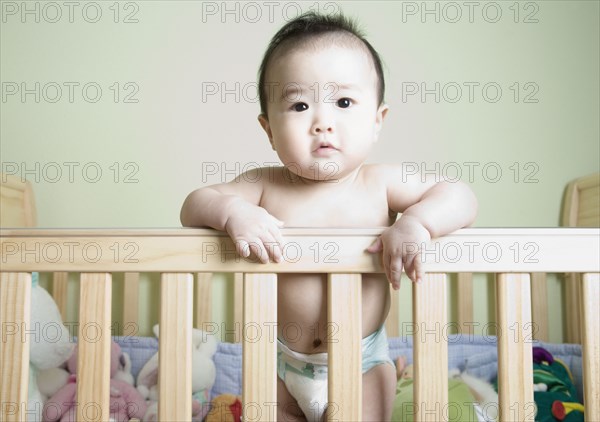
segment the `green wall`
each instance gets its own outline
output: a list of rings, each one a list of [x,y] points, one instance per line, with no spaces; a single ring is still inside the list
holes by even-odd
[[[475,227],[558,226],[563,188],[569,180],[599,170],[599,3],[595,1],[480,2],[375,2],[195,2],[191,1],[77,2],[72,9],[60,2],[2,2],[1,49],[0,152],[3,172],[22,175],[34,183],[40,227],[179,227],[179,209],[186,194],[197,187],[225,181],[252,165],[278,162],[256,120],[259,109],[254,95],[257,69],[269,39],[285,20],[310,8],[328,13],[339,9],[359,19],[369,39],[384,59],[387,82],[386,101],[391,106],[381,136],[370,157],[371,162],[405,163],[407,171],[438,169],[445,176],[470,182],[479,199],[480,211]],[[147,303],[141,311],[140,334],[149,334],[151,325],[158,319],[157,277],[145,277],[141,289]],[[493,311],[484,306],[493,299],[490,282],[482,277],[476,282],[475,318],[483,324],[493,319]],[[560,278],[550,280],[551,309],[560,309]],[[552,340],[561,340],[562,322],[559,312],[552,314]],[[230,280],[222,275],[215,290],[220,301]],[[403,285],[405,315],[409,315],[409,282]],[[215,305],[215,320],[227,319],[227,308]]]

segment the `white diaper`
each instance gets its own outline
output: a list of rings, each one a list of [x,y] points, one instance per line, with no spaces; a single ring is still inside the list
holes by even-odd
[[[309,422],[316,422],[321,421],[327,406],[328,398],[327,357],[327,353],[307,354],[298,353],[290,349],[278,340],[278,375],[284,382],[289,392],[296,400],[300,408]]]
[[[309,422],[316,421],[321,421],[328,404],[328,357],[328,353],[305,354],[293,351],[278,339],[278,365],[277,370],[278,376],[285,384],[289,392],[296,400],[300,408]],[[384,326],[378,330],[362,340],[362,372],[366,373],[375,366],[381,364],[387,364],[394,365],[389,356],[387,337]]]

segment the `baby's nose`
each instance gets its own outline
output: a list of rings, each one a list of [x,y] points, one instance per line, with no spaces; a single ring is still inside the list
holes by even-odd
[[[333,126],[332,122],[328,119],[319,119],[313,124],[312,128],[312,132],[315,134],[325,133],[329,133],[333,132]]]
[[[314,130],[315,133],[320,133],[324,132],[329,133],[333,131],[333,128],[329,125],[315,125]]]

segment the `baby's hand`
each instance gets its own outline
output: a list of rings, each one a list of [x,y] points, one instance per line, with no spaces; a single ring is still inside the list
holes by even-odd
[[[251,252],[263,263],[268,263],[270,258],[276,262],[281,262],[283,258],[282,254],[282,250],[284,242],[280,230],[284,223],[279,220],[267,212],[264,208],[248,203],[241,201],[235,204],[235,209],[230,215],[225,225],[225,229],[234,242],[237,251],[242,257],[246,258],[250,256]]]
[[[385,272],[394,289],[398,290],[400,286],[401,276],[403,266],[408,277],[415,282],[420,282],[424,276],[420,255],[422,246],[431,240],[429,232],[416,218],[407,215],[402,217],[393,225],[385,230],[367,250],[368,252],[375,253],[383,251],[382,259]]]

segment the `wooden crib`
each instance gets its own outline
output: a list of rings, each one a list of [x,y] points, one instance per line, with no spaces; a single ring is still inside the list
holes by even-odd
[[[189,420],[191,405],[191,348],[193,273],[234,272],[243,274],[243,408],[245,421],[276,421],[276,365],[277,273],[328,273],[329,371],[329,421],[357,421],[361,419],[361,273],[381,273],[379,259],[363,251],[384,229],[379,229],[284,229],[286,259],[280,264],[260,264],[237,256],[232,243],[225,233],[202,229],[1,229],[0,323],[3,328],[0,355],[1,416],[3,421],[25,421],[30,335],[26,335],[30,311],[31,271],[80,272],[78,420],[108,421],[112,272],[161,272],[160,334],[159,417],[163,421]],[[502,421],[534,420],[531,349],[532,331],[530,273],[545,272],[583,273],[580,295],[584,361],[585,419],[597,422],[600,418],[600,229],[555,229],[464,229],[430,243],[424,254],[427,273],[426,281],[413,287],[415,387],[414,398],[415,420],[441,421],[448,418],[447,361],[447,273],[464,272],[496,273],[498,348],[499,411]]]

